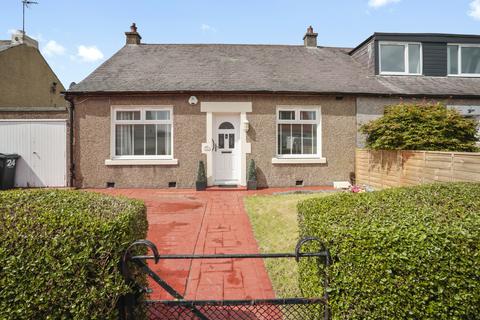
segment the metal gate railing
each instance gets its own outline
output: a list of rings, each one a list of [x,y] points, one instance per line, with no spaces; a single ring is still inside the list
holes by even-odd
[[[303,258],[317,258],[318,270],[322,270],[321,263],[328,267],[331,263],[330,253],[318,238],[309,237],[299,240],[294,253],[248,254],[172,255],[159,255],[156,245],[147,240],[139,240],[130,245],[125,252],[121,262],[122,273],[129,285],[134,289],[134,293],[127,294],[119,300],[120,320],[141,320],[145,319],[154,320],[160,319],[179,320],[224,320],[228,319],[249,320],[305,320],[330,319],[330,311],[328,305],[328,279],[324,275],[324,296],[319,298],[301,298],[245,300],[187,300],[148,266],[146,260],[153,260],[156,264],[161,260],[182,259],[264,259],[295,258],[297,262]],[[134,274],[139,272],[144,273],[159,285],[164,290],[171,295],[174,300],[148,300],[149,289],[136,282]],[[154,255],[132,255],[132,249],[141,246],[149,248]],[[309,242],[318,242],[319,250],[312,252],[302,252],[302,248]]]

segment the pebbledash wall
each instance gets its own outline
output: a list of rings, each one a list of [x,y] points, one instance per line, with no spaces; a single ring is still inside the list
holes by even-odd
[[[107,97],[97,96],[81,96],[75,98],[74,136],[75,186],[85,188],[104,188],[107,182],[114,182],[117,188],[136,188],[141,187],[166,188],[169,182],[175,182],[179,188],[192,188],[195,184],[197,166],[200,159],[206,161],[206,155],[202,154],[201,145],[206,142],[206,114],[200,111],[200,103],[194,106],[187,104],[190,94],[165,95],[111,95]],[[356,101],[354,97],[345,97],[338,99],[333,96],[310,96],[265,94],[245,95],[211,94],[197,96],[200,102],[252,102],[252,112],[246,114],[251,127],[247,134],[247,142],[251,142],[251,153],[247,155],[247,160],[254,159],[257,165],[259,186],[264,187],[294,186],[297,180],[303,180],[304,185],[326,185],[338,180],[348,180],[354,170],[356,133]],[[107,166],[104,161],[110,158],[110,137],[111,127],[110,110],[112,105],[173,105],[173,157],[178,160],[178,165],[143,165]],[[271,164],[276,154],[276,107],[280,105],[303,106],[313,105],[321,106],[322,118],[322,156],[326,158],[326,164]]]

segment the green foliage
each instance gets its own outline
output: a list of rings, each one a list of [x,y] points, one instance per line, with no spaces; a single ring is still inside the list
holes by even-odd
[[[203,161],[199,161],[197,172],[197,182],[204,182],[206,183],[207,181],[205,169],[204,163]]]
[[[390,106],[386,108],[384,116],[363,125],[360,129],[361,132],[367,135],[366,146],[369,148],[379,150],[419,150],[442,151],[460,151],[471,152],[479,150],[476,146],[477,138],[477,123],[472,119],[465,118],[455,110],[447,108],[444,104],[403,104]]]
[[[409,188],[401,188],[361,194],[343,193],[323,198],[307,200],[298,205],[301,236],[313,235],[319,237],[330,249],[335,263],[326,271],[330,280],[330,298],[334,319],[479,319],[480,293],[480,184],[457,183],[428,185]],[[323,291],[315,261],[303,261],[300,266],[300,285],[303,293],[308,296],[321,296]]]
[[[146,210],[142,202],[122,198],[116,198],[89,192],[60,190],[16,190],[0,192],[0,319],[118,319],[116,304],[118,297],[129,290],[119,271],[119,261],[122,253],[131,242],[140,238],[145,238],[147,229]]]
[[[255,162],[253,159],[250,159],[248,167],[247,180],[250,181],[257,181],[256,167]]]

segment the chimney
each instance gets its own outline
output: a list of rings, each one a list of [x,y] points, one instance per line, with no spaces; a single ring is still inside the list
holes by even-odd
[[[28,46],[33,47],[38,49],[38,41],[28,36],[21,31],[20,30],[16,30],[12,35],[11,41],[11,45],[19,45],[24,44]]]
[[[317,39],[318,33],[314,33],[313,28],[312,26],[309,26],[305,35],[303,38],[305,47],[317,47]]]
[[[130,32],[125,32],[126,38],[126,44],[130,44],[137,45],[141,43],[141,37],[139,33],[137,32],[137,28],[135,23],[132,23],[131,27],[130,28]]]

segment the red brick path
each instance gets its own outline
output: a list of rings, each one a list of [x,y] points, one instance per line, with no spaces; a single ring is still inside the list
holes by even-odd
[[[191,254],[258,253],[258,247],[247,215],[243,203],[243,197],[254,192],[238,191],[217,191],[197,192],[189,190],[133,189],[106,189],[97,191],[144,200],[147,207],[149,226],[147,238],[156,244],[161,254]],[[263,262],[258,259],[222,259],[206,260],[162,260],[156,265],[150,262],[149,266],[174,288],[188,299],[261,299],[274,298],[274,293]],[[173,299],[167,293],[151,280],[150,285],[153,290],[150,298],[159,299]],[[267,189],[256,193],[270,193],[286,189]]]

